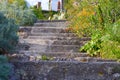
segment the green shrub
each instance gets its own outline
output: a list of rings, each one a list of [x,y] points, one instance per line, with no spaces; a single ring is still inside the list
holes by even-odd
[[[41,8],[38,8],[35,6],[30,8],[32,9],[32,10],[35,15],[38,19],[47,19],[51,20],[54,14],[59,14],[59,12],[53,11],[42,11]]]
[[[50,60],[50,58],[44,55],[42,56],[42,60]]]
[[[92,35],[91,40],[92,41],[90,41],[83,46],[83,47],[79,50],[84,52],[87,51],[87,54],[88,52],[90,56],[99,56],[100,54],[101,43],[102,43],[101,37],[102,35],[98,32],[100,31],[96,31],[94,35]]]
[[[107,28],[107,31],[110,36],[110,40],[115,41],[120,43],[120,19],[113,24],[114,25],[109,26],[109,28]]]
[[[87,36],[91,37],[91,40],[80,49],[82,51],[86,51],[89,55],[94,56],[98,56],[103,58],[114,59],[120,59],[120,19],[120,10],[119,12],[120,7],[120,5],[119,7],[120,1],[118,0],[80,0],[82,1],[74,0],[69,0],[71,1],[66,0],[66,4],[68,5],[65,6],[67,10],[68,19],[71,19],[71,23],[70,27],[72,28],[73,32],[74,32],[79,36]],[[73,13],[73,12],[75,9],[76,11]],[[79,2],[77,5],[76,2]],[[69,4],[67,4],[68,2]],[[72,12],[73,14],[71,14]]]
[[[101,55],[102,58],[109,59],[113,59],[120,60],[120,43],[113,41],[107,40],[109,41],[106,41],[102,42],[101,46],[103,47],[100,49]]]
[[[1,12],[0,15],[0,52],[3,48],[5,51],[9,51],[14,48],[14,45],[15,47],[18,42],[18,36],[17,35],[18,27],[15,23],[14,20],[10,19],[7,19]]]
[[[10,72],[11,67],[8,63],[8,61],[6,57],[1,55],[0,56],[0,80],[8,80],[8,76]]]
[[[35,14],[38,19],[44,19],[45,18],[42,12],[41,8],[36,8],[35,6],[30,8],[32,9],[32,10],[34,14]]]
[[[52,20],[61,20],[65,19],[65,12],[60,12],[56,14],[55,13],[52,17]]]
[[[25,6],[20,5],[22,6],[18,6],[19,4],[20,3],[16,1],[12,3],[11,4],[5,1],[2,1],[0,4],[0,10],[7,18],[11,18],[15,20],[16,24],[21,25],[34,25],[32,24],[36,21],[36,17],[33,13],[31,9],[25,8],[23,7]]]
[[[29,9],[24,10],[23,12],[21,11],[21,14],[18,15],[21,15],[20,21],[21,20],[20,22],[19,25],[23,25],[26,26],[26,25],[33,25],[35,21],[36,23],[37,17],[34,15],[34,13],[32,12],[32,10]],[[22,13],[23,15],[21,15]]]
[[[113,24],[110,25],[109,28],[108,27],[106,33],[103,37],[102,35],[102,38],[101,38],[103,42],[101,43],[101,47],[102,46],[100,50],[101,54],[102,59],[103,58],[116,59],[120,59],[120,20],[117,21]]]
[[[118,0],[114,1],[116,0],[109,0],[103,1],[105,0],[99,0],[98,4],[96,6],[96,14],[91,17],[90,20],[92,21],[90,21],[91,23],[94,28],[91,32],[92,32],[92,37],[96,37],[96,38],[92,38],[90,42],[88,42],[85,46],[81,48],[81,51],[85,51],[84,50],[88,52],[91,56],[98,55],[103,58],[112,59],[120,59],[120,22],[119,17],[120,19],[120,13],[119,11],[120,7],[119,5],[120,1]],[[97,37],[96,36],[98,35],[101,35]],[[97,32],[97,33],[95,32],[96,30]]]
[[[17,6],[20,6],[18,7],[23,6],[23,8],[27,8],[26,1],[24,0],[8,0],[8,3],[13,4],[15,2],[19,2]]]

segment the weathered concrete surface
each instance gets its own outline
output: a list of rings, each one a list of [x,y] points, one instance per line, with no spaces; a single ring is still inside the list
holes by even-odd
[[[60,61],[62,62],[52,61],[42,61],[40,62],[12,62],[14,65],[15,70],[16,80],[120,80],[120,63],[112,62],[96,62],[90,63],[91,62],[87,63],[77,62],[72,62],[64,61],[66,62]]]
[[[79,48],[85,44],[86,42],[90,40],[90,38],[88,37],[79,38],[75,33],[71,32],[69,32],[69,28],[67,26],[69,22],[65,20],[51,20],[53,21],[47,20],[39,20],[41,21],[37,21],[34,25],[35,26],[32,26],[20,27],[19,34],[20,35],[19,38],[19,43],[17,47],[16,48],[17,53],[21,53],[21,51],[23,52],[28,51],[32,53],[34,51],[41,53],[50,53],[48,52],[52,53],[65,52],[65,53],[72,52],[73,54],[77,52],[77,53],[79,52]]]
[[[11,71],[11,76],[13,76],[8,79],[11,80],[120,80],[120,63],[112,62],[114,61],[109,61],[105,62],[100,59],[92,58],[85,54],[78,53],[80,47],[89,40],[91,39],[87,37],[80,38],[78,37],[74,34],[73,33],[66,30],[67,28],[66,26],[68,25],[67,21],[63,20],[59,21],[46,21],[42,20],[36,22],[33,27],[21,27],[20,32],[19,31],[20,35],[19,43],[20,43],[17,48],[18,48],[18,52],[16,53],[23,53],[18,55],[16,55],[9,57],[10,62],[14,65],[13,69]],[[43,61],[42,57],[43,55],[49,58],[52,58],[52,61],[51,59],[47,61]]]
[[[61,27],[65,27],[70,23],[66,20],[41,20],[37,21],[34,25],[35,26],[48,26]]]

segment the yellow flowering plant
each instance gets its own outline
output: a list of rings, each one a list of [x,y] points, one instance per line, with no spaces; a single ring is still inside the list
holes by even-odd
[[[91,37],[91,40],[83,46],[80,50],[80,51],[84,51],[88,53],[88,54],[92,56],[96,56],[104,58],[113,59],[120,59],[120,35],[120,27],[119,29],[120,23],[120,5],[119,7],[120,1],[118,0],[81,0],[83,1],[77,0],[73,0],[73,2],[71,4],[72,7],[69,8],[69,10],[70,11],[66,13],[70,15],[68,18],[71,22],[70,27],[72,28],[73,32],[75,32],[78,36],[83,37],[81,36],[86,36]],[[77,6],[73,5],[74,2],[79,2],[79,5]],[[75,13],[68,13],[71,11],[73,11],[76,10]],[[114,48],[109,46],[112,44],[114,47]],[[115,57],[112,57],[113,56]]]

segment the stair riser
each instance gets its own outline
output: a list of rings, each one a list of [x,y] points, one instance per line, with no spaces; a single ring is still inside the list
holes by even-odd
[[[28,36],[28,39],[44,39],[57,40],[76,40],[77,39],[78,41],[78,38],[74,37],[66,37],[58,36],[60,37],[56,36]]]
[[[56,27],[58,28],[54,27],[47,27],[43,26],[45,27],[20,27],[19,31],[22,32],[30,32],[31,31],[33,33],[67,33],[65,32],[70,33],[72,33],[66,29],[68,28]]]
[[[65,20],[37,20],[36,23],[49,23],[47,22],[52,23],[56,22],[59,23],[65,23],[69,21]]]
[[[37,32],[28,32],[30,33],[26,32],[22,32],[24,33],[20,33],[19,35],[22,39],[22,37],[27,38],[30,36],[30,37],[37,37],[38,38],[42,36],[45,37],[49,37],[50,35],[51,38],[54,37],[52,38],[57,37],[77,37],[77,35],[72,33],[54,33],[48,32],[50,33]],[[35,39],[36,39],[37,38],[35,38]]]
[[[53,37],[51,36],[55,37],[53,36],[60,37],[78,37],[76,35],[71,33],[72,34],[68,33],[70,34],[62,33],[36,33],[38,34],[31,33],[30,36],[37,36],[37,37],[41,36],[39,37],[44,36],[49,36]]]
[[[86,41],[91,39],[89,38],[84,38],[72,37],[66,37],[58,36],[60,37],[56,36],[28,36],[28,39],[43,39],[56,40],[85,40]]]
[[[39,22],[37,23],[35,23],[34,26],[49,26],[62,27],[66,27],[68,25],[64,22],[42,22],[44,23],[40,22],[42,23]]]
[[[20,53],[13,57],[17,57],[18,55],[18,57],[31,56],[38,57],[36,56],[41,56],[54,57],[64,57],[69,58],[82,57],[87,57],[89,56],[85,53],[78,53],[64,52],[46,52],[32,51],[24,51],[22,50],[18,52]],[[16,52],[17,52],[17,51],[16,50]],[[23,55],[23,53],[24,53],[24,54]]]
[[[52,62],[42,61],[40,62],[11,62],[15,65],[16,69],[15,67],[15,73],[17,73],[13,76],[18,76],[16,80],[45,80],[45,79],[48,80],[118,80],[120,79],[119,74],[120,73],[116,72],[116,68],[119,69],[120,64],[118,63],[89,63],[72,62],[56,62],[58,61]],[[20,73],[21,72],[23,71],[26,75],[25,77],[25,75]]]
[[[80,40],[82,41],[78,40],[44,40],[40,39],[42,40],[36,39],[24,39],[23,41],[23,39],[18,42],[22,43],[35,44],[46,45],[50,44],[55,45],[77,45],[84,44],[88,41],[84,41]]]
[[[55,36],[60,37],[58,36],[63,37],[76,37],[76,35],[72,33],[67,33],[69,34],[65,33],[40,33],[34,32],[36,33],[31,33],[30,36],[39,36],[37,37],[42,36],[53,36],[53,37]]]
[[[70,40],[72,41],[65,41],[67,42],[61,41],[56,41],[52,44],[57,45],[78,45],[82,44],[80,45],[87,43],[87,41],[74,41]]]
[[[18,49],[21,50],[27,50],[25,51],[31,50],[35,51],[36,50],[42,52],[75,52],[73,51],[78,52],[79,50],[79,48],[83,45],[63,45],[65,46],[61,45],[51,45],[53,44],[45,45],[31,44],[27,44],[29,45],[21,46],[22,47]],[[19,45],[19,47],[20,47],[20,46]]]
[[[46,29],[47,28],[43,28],[39,29],[34,29],[33,28],[32,33],[64,33],[68,32],[68,31],[64,29],[60,29],[52,28],[54,29],[50,28]],[[69,33],[70,33],[70,32],[69,31]]]
[[[32,46],[32,48],[31,46],[29,50],[40,50],[42,52],[78,52],[80,47],[81,46],[39,46],[35,47],[37,46]]]

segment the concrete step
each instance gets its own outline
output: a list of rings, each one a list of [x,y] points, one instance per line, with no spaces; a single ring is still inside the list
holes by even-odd
[[[120,73],[119,73],[120,71],[119,66],[120,68],[120,63],[116,62],[87,62],[71,61],[48,61],[44,60],[46,61],[35,61],[37,62],[33,61],[14,61],[10,62],[15,66],[15,68],[11,70],[14,70],[14,72],[13,76],[17,76],[16,80],[120,80]],[[10,76],[10,80],[12,80],[11,78]]]
[[[68,22],[64,20],[65,21],[57,21],[53,20],[55,21],[38,21],[33,25],[36,26],[52,26],[61,27],[59,26],[66,27],[68,24]]]
[[[28,36],[28,39],[44,39],[57,40],[76,40],[77,39],[78,40],[80,38],[76,37],[68,37],[56,36]]]
[[[49,44],[58,45],[78,45],[83,44],[89,41],[77,40],[54,40],[40,39],[19,39],[19,43],[23,43],[21,44],[25,43],[32,44],[38,44],[45,45]]]
[[[101,59],[102,58],[95,58],[89,57],[85,55],[81,54],[77,55],[77,57],[73,56],[72,57],[69,55],[62,56],[61,54],[60,56],[53,54],[50,55],[46,54],[40,54],[42,55],[38,54],[31,55],[29,54],[30,55],[26,54],[14,54],[9,56],[11,62],[12,61],[22,61],[20,62],[24,61],[22,62],[27,61],[41,61],[46,59],[41,58],[44,57],[48,58],[45,60],[49,61],[72,61],[85,62],[102,62]],[[113,60],[106,60],[108,62]],[[80,57],[83,56],[85,57]],[[53,56],[54,55],[56,56]]]
[[[77,53],[65,52],[39,52],[35,50],[34,51],[30,51],[21,50],[17,51],[12,55],[16,54],[14,55],[18,56],[20,56],[18,55],[23,56],[23,55],[30,56],[36,56],[34,57],[41,56],[54,57],[66,57],[70,58],[81,57],[86,57],[90,56],[86,53],[81,53],[83,52],[79,53],[81,52]]]
[[[86,37],[82,38],[74,37],[68,37],[56,36],[28,36],[28,39],[43,39],[56,40],[90,40],[90,38]]]
[[[44,33],[38,32],[34,32],[29,35],[30,36],[39,36],[37,37],[42,36],[53,36],[54,37],[55,36],[60,37],[58,36],[63,37],[77,37],[77,35],[73,33]]]
[[[68,28],[58,27],[32,27],[32,31],[30,32],[35,33],[41,33],[39,32],[46,33],[64,33],[68,32],[67,29]]]
[[[40,52],[61,52],[59,51],[64,52],[78,52],[80,47],[83,45],[50,45],[52,44],[48,45],[44,45],[32,44],[28,45],[30,46],[29,50],[36,50]]]
[[[57,22],[51,22],[53,23],[50,22],[48,23],[34,23],[34,26],[49,26],[62,27],[66,27],[67,25],[63,22],[62,24]]]
[[[22,50],[31,51],[35,51],[35,50],[39,52],[79,52],[79,48],[83,45],[82,44],[78,45],[50,45],[52,44],[46,45],[32,44],[20,44],[22,45],[18,45],[16,48],[16,50]]]
[[[67,22],[67,20],[38,20],[35,22],[40,23],[45,23],[52,22],[50,23],[55,22]]]
[[[12,58],[13,62],[15,58],[17,61],[23,61],[21,60],[28,61],[29,61],[29,59],[32,58],[30,61],[32,60],[33,61],[37,61],[35,60],[39,61],[37,60],[42,60],[42,58],[43,56],[50,59],[48,60],[51,61],[69,61],[69,60],[81,62],[116,62],[116,60],[103,59],[99,57],[91,57],[86,53],[77,53],[63,52],[45,52],[47,53],[43,52],[31,51],[26,51],[22,50],[18,52],[13,54],[9,54],[8,57],[11,58]],[[37,59],[38,58],[40,59]]]
[[[28,35],[24,37],[26,39],[20,38],[20,42],[19,44],[14,52],[15,54],[8,55],[9,60],[14,66],[11,72],[12,72],[11,77],[10,75],[9,80],[119,80],[120,78],[120,67],[119,69],[120,63],[118,63],[114,60],[105,60],[98,57],[91,57],[86,53],[81,53],[79,52],[79,48],[87,41],[91,39],[86,37],[82,38],[79,38],[73,34],[65,31],[67,25],[66,21],[60,21],[40,20],[41,21],[37,21],[34,25],[34,27],[30,28],[21,28],[21,32],[22,31],[26,33],[21,35]]]

